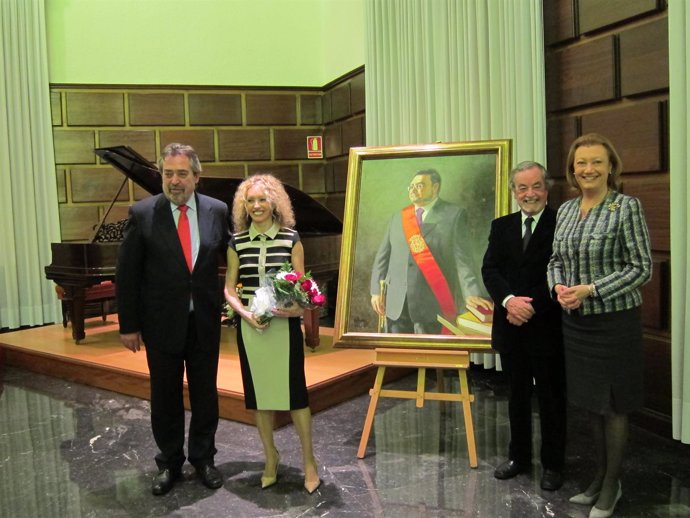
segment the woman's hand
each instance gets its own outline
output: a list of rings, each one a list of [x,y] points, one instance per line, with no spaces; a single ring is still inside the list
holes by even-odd
[[[252,313],[252,312],[248,310],[243,308],[238,314],[252,327],[258,330],[263,330],[267,328],[270,324],[270,320],[265,322],[261,323],[257,316]]]
[[[590,289],[589,285],[578,285],[570,287],[562,285],[556,285],[554,288],[556,292],[558,301],[563,308],[570,310],[578,309],[582,304],[583,300],[589,297],[590,293]]]

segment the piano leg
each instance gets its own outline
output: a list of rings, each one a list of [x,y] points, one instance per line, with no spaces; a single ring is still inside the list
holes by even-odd
[[[72,328],[72,336],[76,344],[79,344],[85,337],[84,325],[85,305],[85,295],[86,289],[82,287],[68,287],[69,296],[68,301],[70,307],[69,312]]]

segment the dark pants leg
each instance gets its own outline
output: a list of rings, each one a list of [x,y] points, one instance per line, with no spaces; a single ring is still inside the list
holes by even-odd
[[[531,459],[532,433],[532,412],[531,403],[533,388],[536,388],[539,407],[541,438],[541,460],[543,467],[559,471],[563,468],[565,451],[566,416],[565,376],[562,355],[532,357],[526,353],[501,354],[502,364],[509,377],[510,384],[509,416],[511,428],[511,440],[509,450],[510,458],[520,463],[529,463]]]
[[[217,348],[209,350],[199,348],[193,318],[190,318],[184,351],[178,355],[170,354],[151,348],[146,349],[151,381],[151,419],[154,438],[160,451],[156,458],[159,469],[168,468],[175,470],[180,469],[185,460],[184,452],[185,418],[183,398],[183,375],[186,367],[191,413],[188,447],[189,462],[196,466],[212,463],[216,452],[215,437],[219,416],[217,386],[218,352]]]
[[[170,355],[152,348],[146,348],[147,361],[150,373],[151,395],[151,422],[154,439],[160,451],[156,456],[156,463],[160,469],[180,470],[185,460],[184,452],[185,418],[183,402],[183,384],[184,358],[180,356]]]
[[[208,464],[213,464],[214,456],[216,452],[215,443],[215,435],[219,418],[217,383],[218,357],[218,350],[199,350],[194,330],[192,330],[193,339],[189,340],[186,355],[186,370],[191,410],[191,417],[188,444],[188,454],[189,462],[196,467]]]
[[[564,366],[564,360],[562,354],[548,357],[538,357],[533,359],[533,371],[536,382],[536,389],[539,407],[542,442],[541,443],[541,460],[543,467],[558,471],[562,470],[564,464],[567,422],[566,421],[566,388]]]
[[[509,403],[509,416],[511,436],[509,448],[509,458],[521,464],[529,464],[531,460],[532,433],[531,424],[531,400],[533,383],[531,369],[528,354],[501,354],[501,364],[509,379],[510,390]]]

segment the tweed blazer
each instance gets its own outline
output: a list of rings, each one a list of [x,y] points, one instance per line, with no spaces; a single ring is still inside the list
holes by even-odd
[[[548,283],[551,290],[558,284],[569,286],[584,284],[594,284],[597,295],[584,300],[580,309],[581,315],[598,314],[629,309],[639,306],[642,302],[640,287],[651,279],[651,257],[649,235],[642,208],[638,199],[611,190],[601,204],[592,208],[584,219],[580,218],[581,197],[567,201],[559,208],[553,246],[553,253],[548,266]]]

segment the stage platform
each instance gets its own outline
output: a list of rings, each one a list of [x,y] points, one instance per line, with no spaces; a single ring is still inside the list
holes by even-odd
[[[99,316],[85,321],[86,338],[78,346],[73,341],[70,328],[57,324],[0,334],[0,352],[7,364],[80,383],[146,399],[149,399],[149,378],[144,350],[134,354],[119,343],[117,315],[111,314],[104,322]],[[373,385],[376,370],[373,364],[375,351],[366,349],[341,349],[332,347],[333,328],[320,328],[320,346],[315,351],[305,350],[305,370],[312,412],[320,411],[367,392]],[[221,417],[253,425],[253,413],[245,409],[243,391],[234,328],[222,328],[218,384]],[[276,427],[290,423],[289,413],[276,412]],[[392,372],[390,379],[397,378],[408,371]]]

